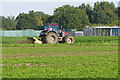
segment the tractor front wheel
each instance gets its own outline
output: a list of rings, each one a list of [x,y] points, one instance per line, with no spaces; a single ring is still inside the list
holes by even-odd
[[[65,35],[64,42],[67,43],[74,43],[74,37],[70,35],[66,36]]]

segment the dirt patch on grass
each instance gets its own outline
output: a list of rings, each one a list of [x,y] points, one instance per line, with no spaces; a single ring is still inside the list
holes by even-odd
[[[2,58],[13,58],[26,57],[46,57],[53,56],[51,57],[58,56],[63,56],[76,55],[80,56],[84,55],[88,56],[86,55],[92,55],[96,54],[94,55],[108,54],[118,54],[118,52],[116,51],[109,51],[111,52],[105,51],[107,52],[54,52],[48,53],[50,52],[44,53],[13,53],[12,55],[10,54],[4,54],[3,53]]]
[[[22,41],[18,41],[15,43],[22,44],[32,44],[34,42],[31,40],[20,40]]]

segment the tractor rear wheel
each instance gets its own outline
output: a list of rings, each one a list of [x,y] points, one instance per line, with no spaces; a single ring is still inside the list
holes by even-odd
[[[65,35],[64,42],[67,43],[74,43],[74,37],[70,35],[66,36]]]
[[[58,42],[58,38],[57,34],[53,32],[51,32],[47,33],[47,35],[45,37],[46,41],[45,39],[46,43],[52,44],[56,44]]]

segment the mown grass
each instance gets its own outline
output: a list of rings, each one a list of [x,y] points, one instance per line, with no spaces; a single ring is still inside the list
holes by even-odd
[[[83,42],[88,43],[92,43],[90,42],[95,43],[103,43],[108,42],[108,43],[112,42],[117,43],[118,41],[118,36],[75,36],[75,42],[78,43],[85,43]]]
[[[111,46],[113,47],[108,46],[104,47],[106,46],[95,46],[97,47],[91,46],[86,47],[82,46],[76,47],[69,46],[59,47],[60,46],[56,47],[48,47],[44,46],[46,47],[27,47],[29,48],[21,47],[16,48],[12,47],[14,48],[7,47],[9,48],[5,48],[1,49],[4,50],[2,52],[3,54],[16,53],[41,53],[45,52],[43,53],[52,52],[103,52],[110,51],[108,52],[113,51],[118,51],[118,47],[116,46]]]
[[[2,44],[18,44],[20,41],[25,40],[28,38],[26,37],[2,37]]]
[[[86,37],[88,36],[80,37],[75,37],[75,43],[73,44],[65,44],[67,43],[59,44],[61,43],[53,44],[32,44],[18,43],[23,40],[23,41],[26,40],[27,37],[3,37],[2,40],[2,56],[3,54],[2,62],[3,60],[2,65],[3,63],[2,72],[3,78],[116,78],[118,75],[118,50],[118,37],[112,36],[114,37],[102,36],[103,37],[97,36],[92,36]]]
[[[108,43],[111,42],[117,43],[118,41],[118,37],[116,36],[77,36],[73,37],[75,38],[75,43],[99,43],[103,42],[101,43],[108,42]],[[27,37],[2,37],[2,44],[17,44],[21,43],[22,39],[23,41],[27,39]],[[37,37],[36,36],[36,38],[37,38]]]
[[[16,58],[3,58],[4,67],[2,68],[3,70],[3,78],[115,78],[117,77],[118,67],[118,62],[117,55],[111,54],[104,55],[106,54],[102,55],[98,55],[80,56],[73,56],[75,55],[69,56],[65,56],[59,57],[61,56],[53,57],[34,57]]]

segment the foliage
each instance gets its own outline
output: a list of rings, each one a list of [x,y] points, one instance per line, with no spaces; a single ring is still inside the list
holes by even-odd
[[[43,26],[43,20],[42,22],[41,17],[36,16],[33,10],[28,12],[30,13],[29,14],[21,13],[18,15],[16,19],[17,23],[16,28],[19,29],[36,29],[40,26]]]
[[[87,15],[91,24],[93,21],[93,13],[92,8],[89,4],[85,5],[84,3],[78,7],[80,8],[80,9],[86,12]]]
[[[119,20],[117,20],[113,21],[110,25],[112,26],[117,25],[115,26],[120,26],[120,24]]]
[[[114,3],[104,2],[99,2],[101,3],[98,2],[94,4],[93,12],[94,18],[92,19],[94,19],[92,23],[100,24],[98,23],[103,24],[109,24],[107,25],[112,24],[110,23],[114,21],[117,20],[117,15],[114,13],[115,7],[113,4]]]
[[[9,30],[15,30],[16,28],[16,21],[14,16],[9,16],[6,18],[3,16],[0,17],[1,19],[2,17],[2,28]]]
[[[38,17],[43,17],[45,14],[44,13],[40,11],[37,11],[33,13]]]
[[[54,15],[54,20],[53,21],[57,23],[58,23],[63,26],[64,29],[76,29],[74,28],[78,29],[82,29],[83,24],[84,26],[89,24],[89,22],[88,17],[85,12],[80,9],[79,8],[68,5],[64,5],[63,7],[58,7],[54,12],[53,17]]]
[[[92,23],[92,25],[95,24],[111,25],[109,24],[118,25],[114,23],[112,23],[116,20],[118,20],[117,15],[118,17],[118,8],[116,7],[115,9],[115,6],[113,2],[110,3],[105,1],[103,2],[98,2],[94,3],[94,6],[92,10],[92,8],[89,4],[85,5],[84,3],[80,6],[78,7],[84,11],[86,11],[86,13],[88,16],[90,23]]]
[[[46,13],[43,17],[42,15],[43,24],[45,25],[52,22],[52,16],[47,14]]]

